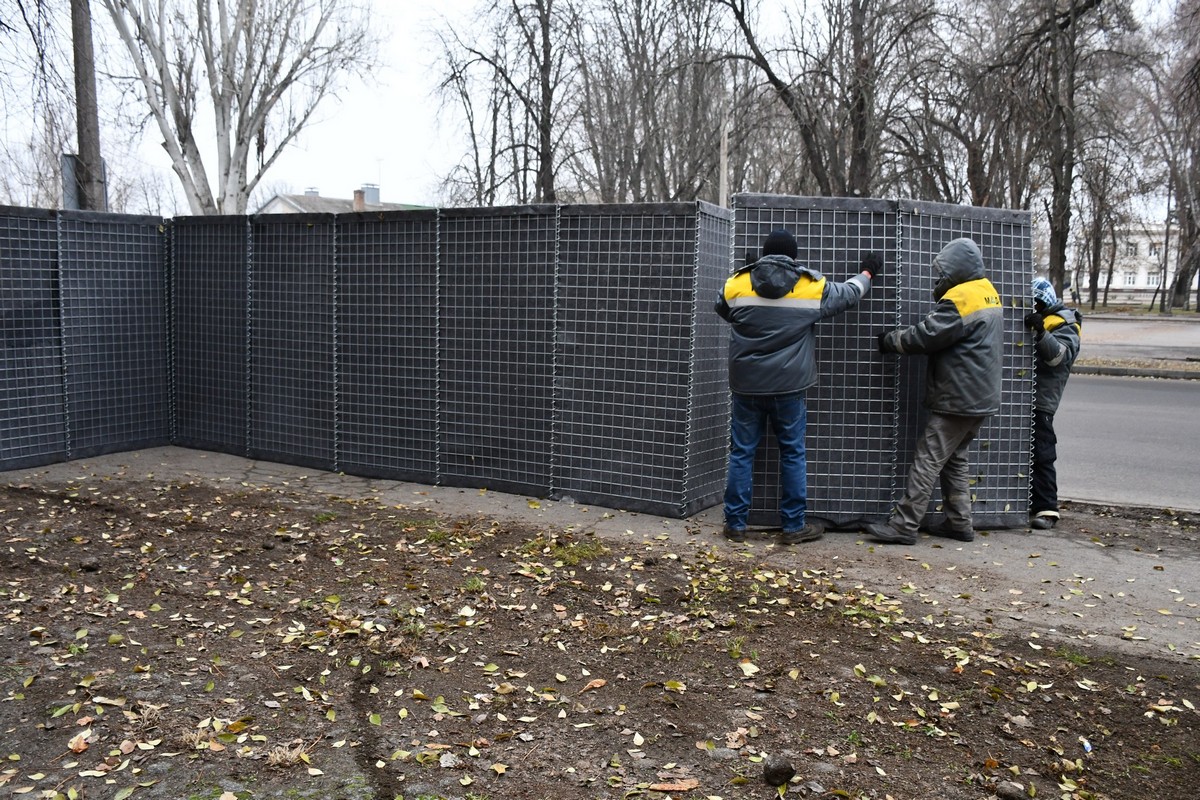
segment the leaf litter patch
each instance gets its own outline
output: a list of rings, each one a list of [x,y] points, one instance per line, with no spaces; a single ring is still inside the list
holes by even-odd
[[[34,798],[561,798],[760,798],[768,796],[866,798],[1191,797],[1200,771],[1200,673],[1195,657],[1114,653],[1035,631],[1021,633],[931,610],[916,601],[911,584],[873,585],[832,568],[797,568],[696,537],[680,542],[651,534],[614,541],[578,532],[533,529],[486,518],[441,518],[401,506],[273,489],[120,479],[85,485],[0,487],[0,794]],[[1167,535],[1194,547],[1195,522],[1175,515],[1085,508],[1081,536],[1134,547]],[[1175,613],[1197,615],[1195,599],[1183,597]]]

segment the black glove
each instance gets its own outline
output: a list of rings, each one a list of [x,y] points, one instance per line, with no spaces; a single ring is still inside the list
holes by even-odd
[[[1024,325],[1034,333],[1035,341],[1040,341],[1044,333],[1044,316],[1040,313],[1035,311],[1027,314],[1024,319]]]
[[[888,330],[877,334],[876,336],[878,349],[880,353],[886,353],[891,352],[891,350],[887,343],[887,337],[889,333]]]
[[[882,273],[884,262],[882,256],[875,252],[871,251],[860,254],[860,271],[867,272],[872,279]]]

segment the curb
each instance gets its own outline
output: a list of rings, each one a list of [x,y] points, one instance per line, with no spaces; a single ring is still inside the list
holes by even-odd
[[[1129,377],[1139,377],[1196,380],[1200,380],[1200,371],[1192,371],[1146,368],[1126,368],[1118,367],[1077,365],[1072,367],[1071,374],[1084,374]]]
[[[1089,320],[1141,322],[1200,323],[1200,313],[1189,311],[1181,311],[1170,314],[1149,313],[1139,314],[1125,314],[1110,312],[1095,312],[1089,313],[1081,306],[1067,306],[1080,311],[1083,315],[1085,324]]]

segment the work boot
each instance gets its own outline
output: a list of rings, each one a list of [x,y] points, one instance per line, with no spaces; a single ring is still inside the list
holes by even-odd
[[[741,543],[746,541],[746,532],[744,528],[734,528],[726,524],[723,529],[723,536],[729,541],[737,543]]]
[[[807,524],[802,529],[790,531],[785,530],[781,534],[778,541],[780,545],[791,545],[819,540],[823,535],[823,528],[811,524]]]
[[[1046,530],[1053,529],[1060,517],[1058,511],[1041,511],[1030,517],[1029,523],[1029,527],[1036,530]]]
[[[896,528],[892,525],[887,523],[867,523],[863,525],[863,529],[873,540],[884,543],[894,544],[911,545],[916,543],[917,537],[915,533],[907,533]]]
[[[951,539],[964,542],[972,542],[975,538],[975,533],[972,527],[964,530],[960,530],[953,528],[948,519],[943,519],[936,524],[929,526],[925,529],[929,534],[938,537]]]

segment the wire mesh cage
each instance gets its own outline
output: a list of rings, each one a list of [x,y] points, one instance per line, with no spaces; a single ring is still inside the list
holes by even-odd
[[[885,271],[857,308],[817,325],[819,384],[809,391],[809,514],[839,527],[885,519],[902,488],[925,417],[921,402],[924,392],[925,358],[878,354],[874,334],[919,321],[933,306],[933,257],[949,240],[968,235],[980,245],[990,277],[1005,301],[1005,353],[1001,412],[988,420],[971,449],[973,516],[977,525],[999,527],[1023,523],[1028,501],[1029,434],[1032,397],[1032,354],[1023,341],[1021,301],[1033,272],[1029,214],[1022,212],[917,202],[757,195],[735,195],[735,249],[744,259],[757,257],[757,246],[772,229],[784,227],[796,234],[800,249],[798,260],[839,280],[857,271],[858,252],[875,249],[885,256]],[[752,524],[778,525],[778,447],[769,436],[756,459]],[[941,505],[937,492],[929,505],[931,514]]]
[[[1023,295],[1032,271],[1028,214],[896,201],[736,195],[733,211],[701,203],[544,206],[403,211],[368,214],[184,218],[172,219],[0,209],[0,241],[6,268],[0,280],[5,346],[0,353],[0,466],[9,468],[167,442],[355,474],[519,492],[679,517],[720,502],[728,448],[727,328],[712,306],[733,267],[754,256],[764,235],[781,226],[797,234],[801,261],[839,282],[858,272],[859,253],[879,250],[888,266],[859,306],[817,324],[818,385],[808,392],[809,513],[837,525],[886,516],[921,428],[922,361],[878,354],[874,333],[917,320],[930,305],[930,258],[948,239],[967,234],[981,244],[991,277],[1005,298],[1004,408],[985,426],[972,457],[974,502],[981,525],[1024,520],[1033,360],[1021,327]],[[777,522],[778,451],[769,439],[758,455],[752,523]]]
[[[169,415],[168,278],[166,260],[168,237],[161,218],[71,212],[58,213],[58,254],[63,366],[69,450],[70,458],[168,444],[170,436]]]
[[[69,452],[64,383],[58,255],[57,219],[51,212],[0,207],[0,329],[0,464],[7,468],[19,468],[66,460]]]

